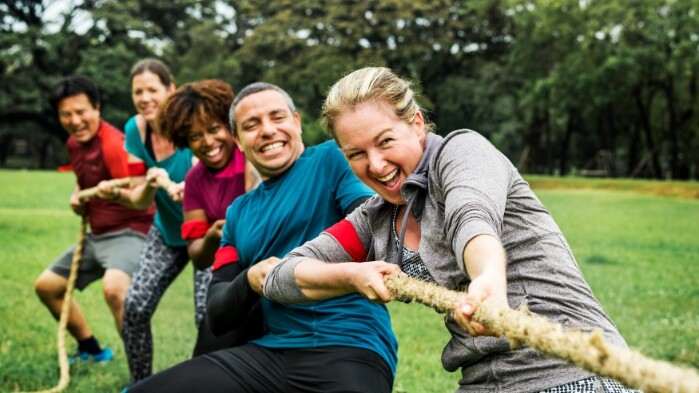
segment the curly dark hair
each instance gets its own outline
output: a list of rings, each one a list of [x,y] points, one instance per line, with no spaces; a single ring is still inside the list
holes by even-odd
[[[160,109],[157,119],[159,132],[170,138],[178,148],[188,147],[188,136],[193,125],[214,119],[218,121],[228,129],[229,123],[229,108],[234,98],[234,94],[230,85],[220,80],[211,79],[184,84],[179,88],[168,98]]]

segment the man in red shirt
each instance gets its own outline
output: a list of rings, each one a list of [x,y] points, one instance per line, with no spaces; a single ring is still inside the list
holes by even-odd
[[[70,205],[75,214],[89,216],[90,233],[86,235],[80,267],[75,285],[80,291],[95,280],[102,278],[104,297],[113,315],[119,333],[121,329],[124,299],[148,230],[153,220],[154,206],[144,211],[130,209],[122,205],[122,201],[128,201],[129,189],[112,188],[108,180],[145,174],[145,165],[130,164],[125,150],[123,133],[102,119],[100,111],[101,105],[99,89],[89,78],[82,76],[71,76],[59,80],[52,89],[49,101],[62,126],[69,135],[67,146],[70,161],[77,178],[76,185],[70,198]],[[36,293],[56,319],[61,311],[75,245],[73,245],[39,276],[35,285]],[[77,303],[73,300],[71,304],[68,330],[78,343],[78,352],[69,361],[86,360],[101,362],[110,360],[113,356],[110,347],[101,348],[91,331]],[[86,201],[78,198],[79,190],[97,186],[99,190],[96,196]]]

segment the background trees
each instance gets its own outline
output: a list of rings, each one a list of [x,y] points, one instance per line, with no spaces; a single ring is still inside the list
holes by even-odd
[[[306,143],[316,143],[325,138],[316,121],[325,90],[344,73],[365,65],[384,65],[413,80],[422,94],[421,102],[441,133],[464,127],[480,131],[498,146],[524,172],[687,179],[699,176],[697,77],[699,63],[699,1],[637,0],[630,2],[618,0],[550,0],[410,1],[272,0],[264,2],[249,0],[178,0],[166,2],[151,0],[94,0],[58,2],[24,0],[0,3],[0,147],[0,166],[4,161],[12,140],[28,140],[43,168],[60,161],[62,133],[45,102],[48,89],[59,76],[83,72],[99,82],[105,98],[104,118],[120,126],[133,112],[129,91],[128,71],[136,59],[157,55],[170,64],[179,84],[203,78],[220,78],[232,84],[235,91],[251,81],[266,80],[290,90],[302,113]]]

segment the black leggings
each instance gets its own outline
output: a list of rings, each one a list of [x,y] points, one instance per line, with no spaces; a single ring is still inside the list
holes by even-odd
[[[200,391],[211,393],[273,393],[277,392],[292,393],[308,392],[327,393],[391,393],[394,376],[385,361],[377,354],[369,350],[339,346],[305,349],[271,349],[252,344],[219,351],[192,359],[152,376],[131,387],[129,393],[189,392]]]

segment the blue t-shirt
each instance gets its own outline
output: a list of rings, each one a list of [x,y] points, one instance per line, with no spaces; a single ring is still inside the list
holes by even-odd
[[[178,183],[184,181],[186,174],[191,167],[193,154],[189,148],[177,149],[172,155],[161,161],[157,161],[148,153],[140,135],[134,115],[125,125],[125,149],[130,153],[144,162],[147,168],[158,167],[166,170],[171,180]],[[181,238],[181,226],[183,222],[183,214],[181,204],[172,200],[168,195],[166,190],[158,189],[155,194],[156,212],[153,224],[160,230],[165,244],[171,247],[187,246],[187,242]]]
[[[316,237],[323,231],[345,217],[343,213],[356,199],[373,195],[373,191],[360,182],[350,170],[348,164],[334,141],[329,141],[316,146],[307,148],[290,169],[281,175],[265,181],[256,189],[237,198],[227,210],[221,245],[235,247],[241,264],[246,267],[272,256],[281,257],[296,247]],[[382,356],[395,374],[397,359],[397,342],[393,333],[388,312],[384,305],[376,305],[357,293],[299,306],[285,306],[262,298],[262,307],[268,334],[254,341],[258,345],[274,348],[309,348],[339,345],[371,350]]]

